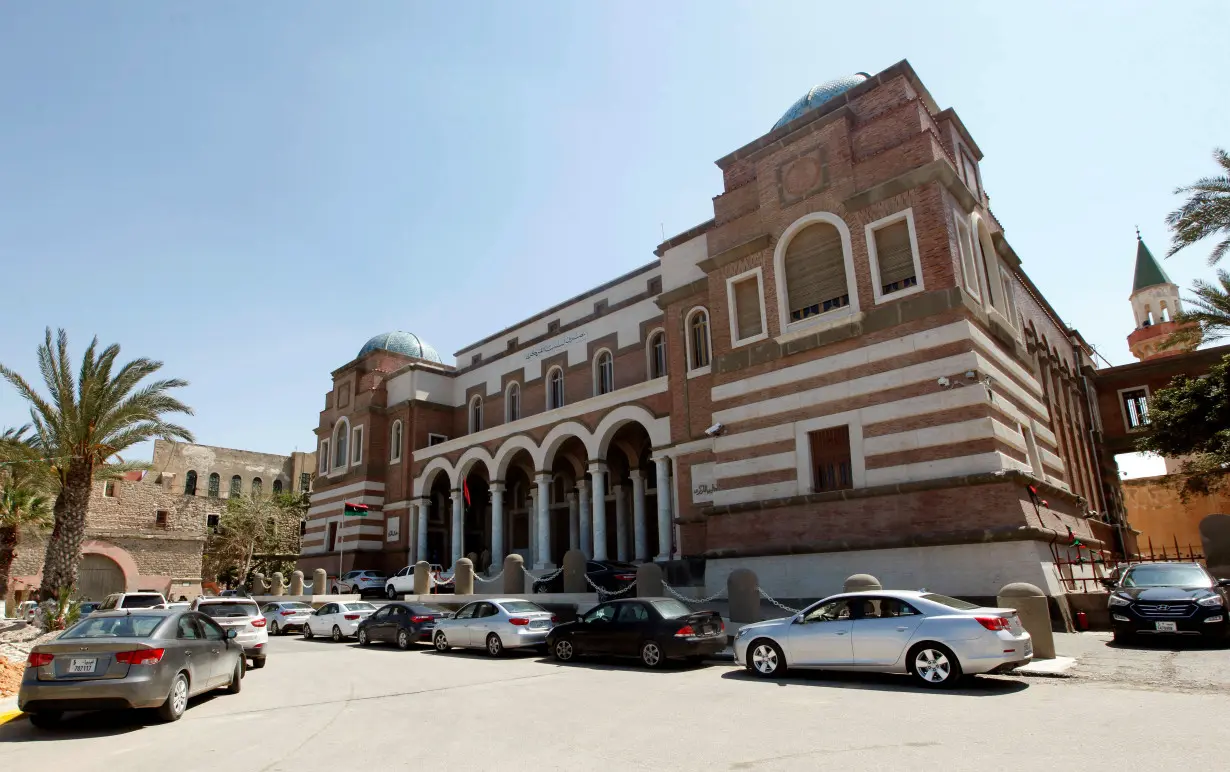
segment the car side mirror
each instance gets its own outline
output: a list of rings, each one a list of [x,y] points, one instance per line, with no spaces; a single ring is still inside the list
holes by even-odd
[[[1112,578],[1104,578],[1099,581],[1103,586],[1109,589],[1113,589],[1117,584],[1116,580]]]
[[[1230,587],[1230,579],[1224,578],[1218,579],[1218,586],[1223,587]]]
[[[235,639],[238,635],[238,631],[234,629],[230,629],[226,631],[226,638],[229,640]]]

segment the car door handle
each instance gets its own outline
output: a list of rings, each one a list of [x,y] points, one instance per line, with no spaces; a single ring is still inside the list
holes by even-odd
[[[897,631],[905,631],[909,628],[905,626],[901,626],[896,628]]]
[[[846,631],[836,631],[835,635],[842,636],[846,635]]]

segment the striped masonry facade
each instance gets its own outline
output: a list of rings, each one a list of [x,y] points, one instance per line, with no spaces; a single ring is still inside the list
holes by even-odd
[[[344,550],[378,550],[383,548],[385,535],[383,483],[372,481],[363,481],[355,484],[342,486],[313,493],[312,504],[307,513],[307,525],[301,541],[301,554],[308,555],[325,553],[329,522],[339,523],[337,541]],[[346,502],[366,504],[370,509],[365,517],[345,517],[342,510]]]

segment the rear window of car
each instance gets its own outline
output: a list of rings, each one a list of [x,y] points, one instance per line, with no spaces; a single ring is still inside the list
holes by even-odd
[[[164,604],[165,600],[160,596],[156,595],[130,595],[123,598],[122,603],[122,608],[149,608]]]
[[[226,618],[256,616],[261,615],[255,602],[227,601],[221,602],[203,603],[199,605],[198,611],[214,618]]]
[[[125,615],[101,618],[91,617],[81,621],[61,634],[60,639],[96,639],[126,637],[149,637],[166,617],[162,616]]]
[[[354,602],[350,603],[340,604],[345,611],[374,611],[376,608],[369,603],[363,602]]]
[[[286,609],[301,610],[306,610],[310,611],[314,610],[313,607],[306,603],[300,602],[290,602],[282,604],[282,608]]]
[[[410,607],[411,612],[416,615],[422,615],[441,614],[448,613],[446,609],[439,607],[431,606],[417,605]]]
[[[972,610],[980,607],[976,604],[973,604],[962,600],[938,594],[923,594],[921,597],[926,600],[956,609],[961,610]]]
[[[499,603],[508,613],[530,613],[541,612],[546,613],[545,609],[535,603],[527,601],[508,601]]]
[[[362,575],[367,577],[376,578],[383,578],[385,573],[377,571],[365,571]]]
[[[692,613],[690,609],[681,602],[676,600],[667,599],[651,601],[651,605],[655,608],[664,619],[673,619],[686,616]]]

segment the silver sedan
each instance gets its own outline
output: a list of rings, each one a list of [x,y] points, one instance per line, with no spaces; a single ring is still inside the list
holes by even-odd
[[[762,677],[782,676],[788,667],[838,670],[909,673],[926,686],[938,687],[954,684],[963,674],[1004,673],[1029,662],[1033,655],[1031,639],[1013,609],[981,607],[958,599],[923,591],[881,591],[838,594],[817,602],[791,617],[747,625],[738,630],[734,645],[736,662]]]
[[[555,617],[536,603],[514,598],[495,598],[471,603],[462,607],[453,618],[437,620],[432,642],[437,652],[445,652],[452,648],[483,648],[493,657],[501,655],[505,649],[544,646],[555,621]]]

